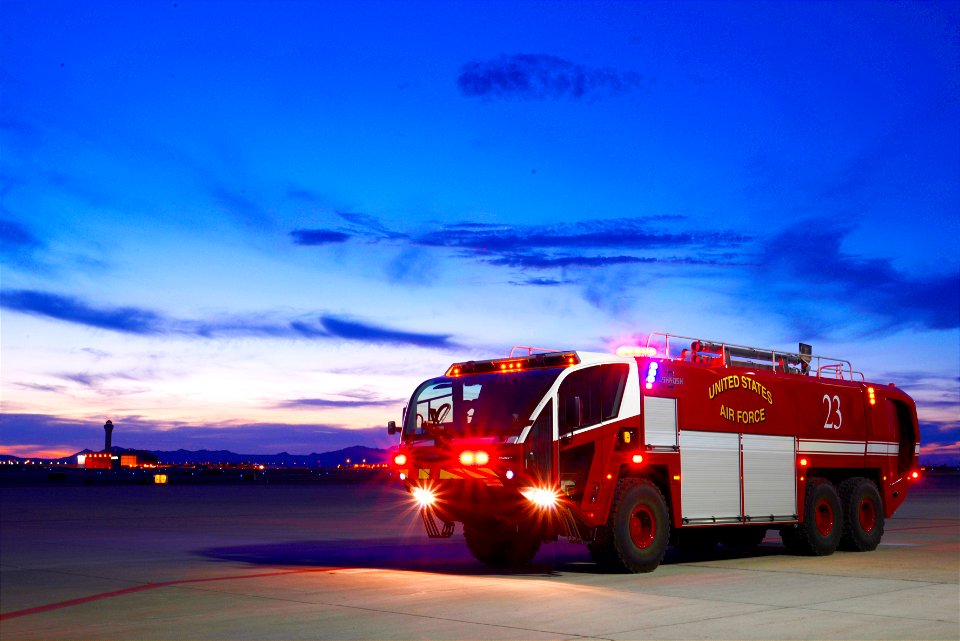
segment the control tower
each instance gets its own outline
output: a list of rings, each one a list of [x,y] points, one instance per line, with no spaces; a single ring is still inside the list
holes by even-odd
[[[105,435],[105,446],[104,451],[108,453],[112,451],[112,432],[114,427],[111,420],[107,420],[104,425]]]

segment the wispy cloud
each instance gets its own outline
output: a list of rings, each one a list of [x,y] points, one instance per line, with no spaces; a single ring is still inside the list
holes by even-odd
[[[0,291],[0,306],[13,311],[124,333],[145,335],[162,333],[165,320],[161,315],[153,311],[132,307],[119,307],[113,308],[95,307],[77,298],[31,290]]]
[[[291,338],[296,339],[341,339],[380,344],[384,343],[443,349],[455,347],[450,335],[421,333],[378,326],[327,314],[321,314],[313,319],[305,318],[275,320],[268,313],[258,317],[219,317],[215,320],[183,320],[171,318],[157,311],[134,307],[114,307],[98,306],[75,297],[30,290],[0,291],[0,306],[13,311],[75,324],[128,334],[150,336],[189,336],[210,339],[223,337]],[[74,381],[83,384],[82,380]]]
[[[401,399],[385,399],[372,396],[368,398],[348,398],[344,399],[322,398],[303,398],[287,400],[273,406],[280,409],[333,409],[375,407],[385,407],[400,406],[405,402]]]
[[[322,229],[300,229],[289,232],[295,244],[303,246],[312,246],[343,243],[349,240],[352,236],[346,233],[338,231]]]
[[[816,313],[814,306],[827,302],[852,308],[864,317],[875,319],[878,331],[910,327],[939,330],[960,328],[960,273],[929,274],[913,276],[896,269],[888,259],[863,258],[843,252],[840,245],[852,229],[832,220],[823,219],[798,224],[773,237],[765,245],[757,264],[763,278],[758,280],[767,289],[781,294],[779,310],[789,316]]]
[[[418,233],[392,231],[368,214],[340,213],[340,217],[355,224],[354,231],[346,232],[323,229],[293,231],[294,242],[303,245],[346,241],[350,235],[369,239],[401,241],[411,248],[438,248],[456,250],[466,257],[493,265],[523,269],[588,268],[633,264],[716,265],[745,265],[737,250],[752,241],[748,235],[723,230],[667,231],[664,226],[682,226],[690,221],[680,216],[659,216],[590,220],[569,224],[545,225],[522,225],[494,224],[466,221],[444,224],[435,229]],[[390,276],[401,281],[409,270],[418,271],[409,265],[411,256],[406,255],[402,265],[390,264]],[[662,252],[675,252],[681,255],[664,256]]]
[[[641,82],[641,75],[630,72],[621,72],[608,68],[592,68],[555,56],[543,54],[514,54],[501,56],[493,60],[471,61],[464,65],[457,80],[461,92],[466,97],[541,99],[578,99],[588,95],[609,95],[621,93],[637,88]]]
[[[346,339],[375,343],[412,345],[421,347],[436,348],[454,348],[458,345],[451,341],[451,335],[445,334],[427,334],[394,330],[334,316],[324,316],[321,320],[323,327],[330,335]]]

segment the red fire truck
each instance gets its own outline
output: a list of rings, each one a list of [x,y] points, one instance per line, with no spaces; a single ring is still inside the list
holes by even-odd
[[[400,425],[390,421],[388,431],[401,436],[393,456],[393,471],[410,493],[430,537],[450,537],[460,521],[470,551],[479,561],[502,568],[531,561],[542,543],[564,537],[587,544],[594,560],[604,568],[637,572],[654,571],[671,543],[689,548],[758,546],[770,529],[777,529],[789,551],[825,556],[837,549],[864,551],[877,548],[885,522],[904,501],[910,483],[918,477],[919,435],[915,402],[895,385],[870,383],[845,360],[815,355],[807,344],[794,353],[656,333],[644,345],[612,354],[515,348],[507,358],[454,363],[443,376],[424,381],[413,394]]]

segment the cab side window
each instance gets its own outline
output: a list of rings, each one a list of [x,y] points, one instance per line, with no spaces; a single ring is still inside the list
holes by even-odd
[[[571,373],[560,386],[558,398],[559,404],[559,434],[563,435],[582,428],[589,427],[614,418],[618,415],[630,366],[624,363],[595,366]]]

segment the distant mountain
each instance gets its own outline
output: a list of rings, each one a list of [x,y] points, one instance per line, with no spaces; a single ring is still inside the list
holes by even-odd
[[[277,466],[290,466],[295,465],[315,467],[332,467],[364,462],[374,464],[386,463],[388,459],[388,451],[362,446],[354,446],[331,452],[298,455],[285,452],[274,454],[241,454],[226,450],[205,450],[193,451],[182,449],[174,451],[151,451],[161,463],[182,464],[223,463],[250,463]]]

